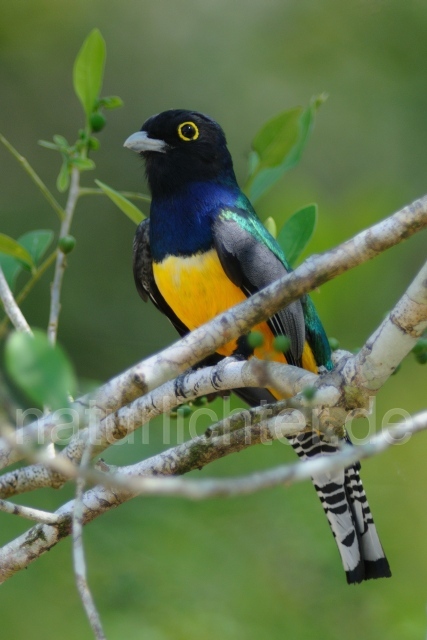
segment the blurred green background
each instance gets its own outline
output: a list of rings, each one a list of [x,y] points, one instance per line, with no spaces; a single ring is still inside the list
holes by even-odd
[[[153,113],[175,107],[202,110],[218,120],[225,129],[240,181],[245,179],[250,141],[261,125],[280,110],[307,103],[312,95],[325,91],[331,96],[318,113],[315,131],[299,167],[291,172],[257,206],[260,216],[285,220],[295,209],[316,200],[321,218],[309,251],[322,252],[426,192],[427,100],[427,4],[421,0],[322,0],[235,0],[138,0],[55,0],[0,0],[0,129],[54,189],[60,158],[36,144],[58,132],[73,140],[83,116],[72,89],[71,71],[74,58],[88,32],[97,25],[107,41],[107,65],[103,93],[121,95],[126,107],[108,114],[108,126],[102,133],[96,171],[84,174],[83,183],[91,187],[95,177],[120,190],[145,190],[142,163],[121,145]],[[347,588],[335,545],[311,485],[280,488],[239,499],[196,503],[158,498],[135,500],[90,525],[85,531],[89,578],[109,640],[128,639],[328,639],[424,638],[427,627],[427,512],[425,506],[425,433],[363,465],[363,480],[394,575],[392,579]],[[131,271],[131,249],[134,227],[105,197],[80,200],[72,231],[78,240],[64,282],[59,336],[82,379],[105,380],[176,338],[166,320],[137,297]],[[349,350],[360,346],[405,289],[425,259],[426,233],[324,286],[312,295],[328,332]],[[1,637],[43,639],[92,638],[76,592],[72,571],[70,542],[66,541],[3,586],[0,593]],[[0,148],[0,231],[16,237],[30,229],[58,227],[55,215],[14,160]],[[427,370],[408,358],[378,396],[375,414],[378,429],[386,411],[396,407],[413,412],[425,407]],[[294,458],[287,448],[279,444],[251,449],[210,466],[196,476],[241,474]],[[134,444],[117,447],[105,459],[125,465],[164,448],[160,425],[152,423],[146,445],[137,431]],[[32,326],[46,327],[50,276],[43,278],[23,307]],[[21,501],[53,509],[72,495],[71,487],[57,493],[46,491]],[[1,514],[1,544],[27,528],[26,523]],[[368,427],[361,421],[355,433],[362,438]]]

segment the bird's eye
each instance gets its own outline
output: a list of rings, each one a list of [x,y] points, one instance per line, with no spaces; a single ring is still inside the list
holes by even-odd
[[[184,122],[179,125],[177,131],[180,138],[185,141],[193,141],[197,139],[199,135],[199,131],[197,126],[192,122]]]

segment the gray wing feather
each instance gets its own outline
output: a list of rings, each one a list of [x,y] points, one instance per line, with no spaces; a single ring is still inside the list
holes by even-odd
[[[225,272],[235,285],[241,288],[244,293],[249,296],[260,290],[286,274],[287,270],[282,263],[266,245],[233,220],[225,220],[218,216],[213,227],[214,244]],[[291,345],[289,351],[286,355],[290,364],[300,365],[305,341],[305,326],[302,305],[297,301],[283,309],[269,320],[270,327],[275,335],[286,335],[290,340]]]

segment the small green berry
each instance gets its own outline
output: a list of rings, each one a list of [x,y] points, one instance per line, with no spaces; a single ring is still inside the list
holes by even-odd
[[[247,342],[249,346],[251,349],[255,349],[260,347],[263,346],[264,342],[264,336],[261,332],[257,331],[253,331],[248,334],[247,338]]]
[[[90,126],[92,131],[97,132],[101,131],[105,126],[106,122],[106,118],[100,113],[92,113],[89,120]]]
[[[282,353],[286,353],[288,350],[290,346],[290,341],[288,337],[284,335],[279,335],[274,339],[272,344],[273,348],[276,352]]]
[[[62,253],[67,254],[71,252],[74,248],[76,243],[76,239],[72,236],[70,235],[66,235],[60,239],[58,244],[59,248],[62,252]]]
[[[186,417],[192,413],[192,411],[191,407],[187,404],[183,404],[176,409],[177,415],[181,417]]]
[[[208,398],[205,396],[201,396],[196,398],[192,401],[192,404],[195,406],[203,406],[207,404],[208,402]]]
[[[420,353],[427,352],[427,339],[423,338],[422,338],[417,341],[417,342],[413,348],[412,351],[416,355]]]
[[[422,352],[415,355],[416,361],[420,364],[426,364],[427,362],[427,352]]]
[[[332,337],[330,338],[329,339],[329,344],[332,351],[334,351],[338,350],[340,346],[339,342],[336,338]]]
[[[305,387],[301,392],[304,398],[309,401],[313,399],[315,396],[317,392],[316,388],[312,387]]]

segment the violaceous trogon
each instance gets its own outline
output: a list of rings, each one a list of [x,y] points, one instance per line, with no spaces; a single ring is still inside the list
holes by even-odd
[[[150,299],[170,320],[181,336],[196,328],[289,272],[290,268],[280,247],[259,220],[250,202],[238,186],[223,130],[214,120],[198,112],[183,110],[169,110],[149,118],[139,131],[126,139],[125,146],[140,154],[145,160],[147,177],[152,196],[150,217],[138,226],[134,244],[134,273],[137,289],[144,300]],[[356,464],[343,471],[322,474],[312,479],[324,509],[340,552],[348,583],[357,583],[367,579],[391,576],[389,565],[382,548],[359,475],[360,465]],[[276,336],[287,336],[289,345],[284,353],[274,352],[273,359],[301,367],[316,373],[321,366],[330,371],[332,365],[329,344],[313,304],[307,295],[254,328],[265,336],[263,346],[251,350],[245,337],[231,342],[218,350],[218,356],[261,357],[272,351],[272,342]],[[332,453],[337,448],[312,431],[289,439],[300,458]],[[253,406],[265,401],[274,401],[273,389],[237,389],[238,394]]]

